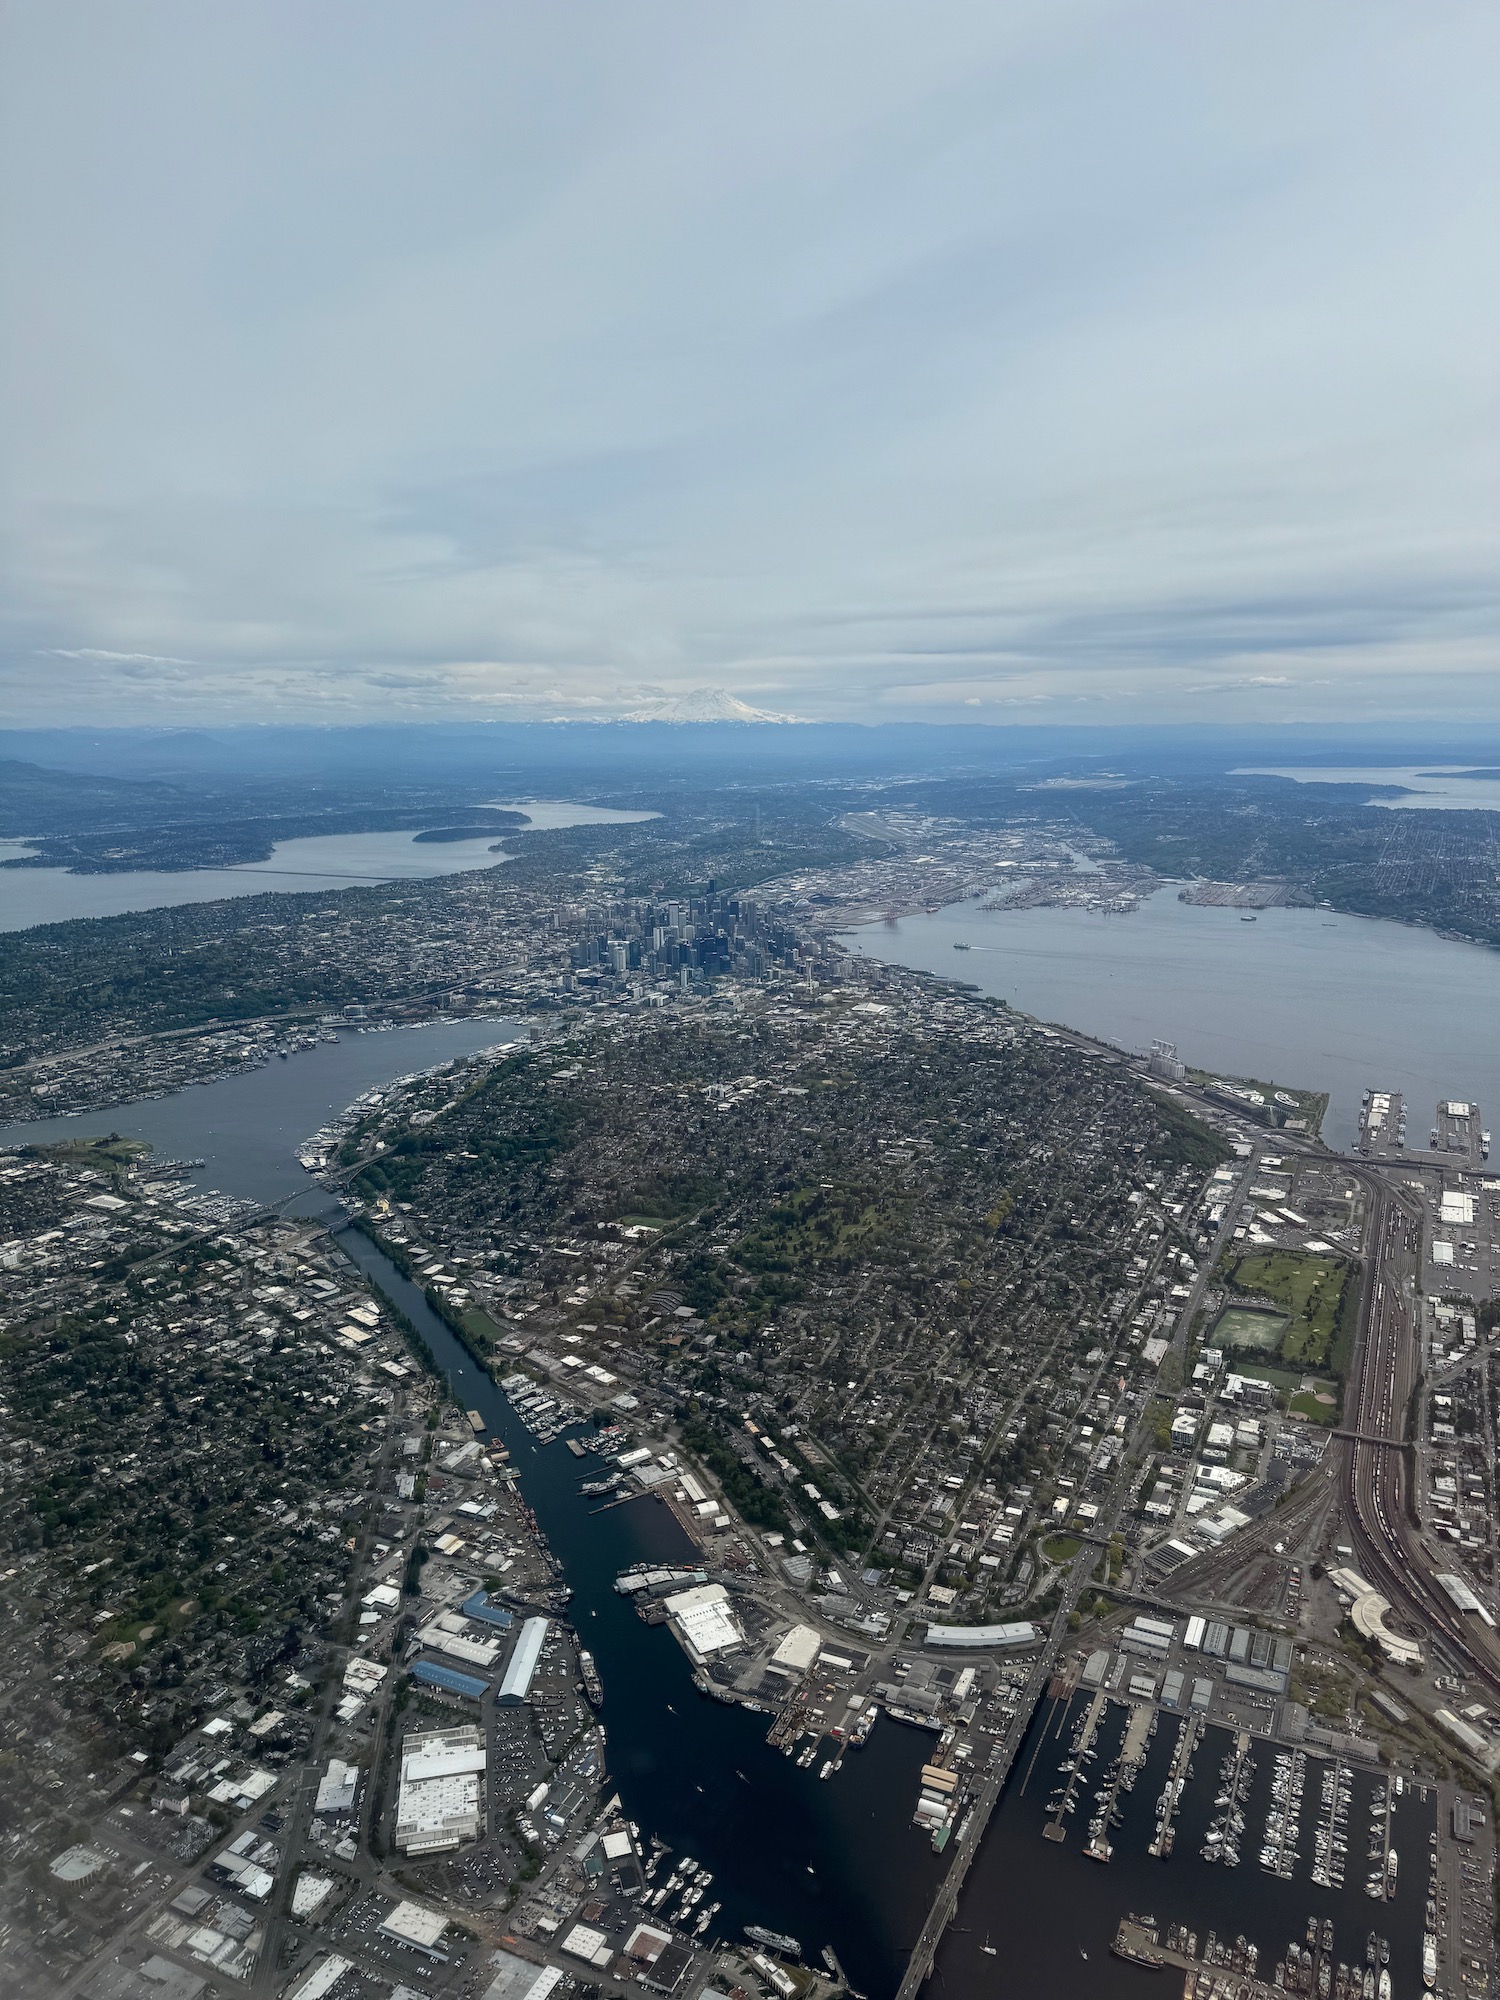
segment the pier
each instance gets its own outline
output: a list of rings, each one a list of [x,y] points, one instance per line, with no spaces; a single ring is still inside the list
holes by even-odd
[[[1096,1811],[1090,1825],[1090,1839],[1084,1851],[1087,1858],[1104,1863],[1112,1859],[1113,1847],[1108,1830],[1115,1817],[1120,1791],[1132,1789],[1144,1763],[1148,1743],[1155,1727],[1155,1710],[1149,1702],[1138,1702],[1131,1707],[1122,1746],[1101,1798],[1096,1800]]]
[[[1299,1853],[1297,1844],[1306,1774],[1306,1755],[1300,1750],[1277,1752],[1273,1768],[1273,1804],[1267,1820],[1261,1865],[1266,1871],[1286,1880],[1291,1880]]]
[[[1178,1738],[1166,1784],[1157,1807],[1157,1831],[1147,1851],[1162,1860],[1170,1857],[1175,1843],[1175,1826],[1192,1759],[1203,1727],[1202,1718],[1195,1713],[1180,1722]]]
[[[1094,1693],[1073,1745],[1073,1766],[1064,1795],[1044,1829],[1044,1837],[1060,1843],[1066,1839],[1065,1815],[1073,1809],[1075,1791],[1083,1775],[1083,1767],[1091,1752],[1094,1737],[1103,1714],[1107,1698],[1102,1691]]]

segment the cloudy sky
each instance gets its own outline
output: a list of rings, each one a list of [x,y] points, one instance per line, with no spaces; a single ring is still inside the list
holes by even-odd
[[[706,686],[797,716],[996,721],[1500,717],[1496,587],[1500,18],[1490,0],[895,0],[700,5],[698,0],[312,0],[9,0],[0,45],[5,311],[0,453],[5,581],[0,713],[11,723],[613,714]]]

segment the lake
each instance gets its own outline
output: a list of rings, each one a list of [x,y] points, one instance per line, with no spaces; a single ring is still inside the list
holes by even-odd
[[[1476,1099],[1491,1119],[1500,1112],[1500,954],[1411,926],[1315,909],[1269,909],[1246,923],[1238,911],[1184,904],[1169,884],[1128,914],[1108,915],[1073,909],[984,910],[970,902],[845,933],[845,943],[867,955],[969,982],[1027,1013],[1143,1054],[1156,1036],[1172,1040],[1189,1066],[1331,1093],[1323,1136],[1337,1148],[1354,1145],[1362,1094],[1367,1087],[1401,1090],[1411,1106],[1410,1131],[1419,1148],[1438,1098]]]
[[[1396,798],[1372,798],[1365,803],[1398,810],[1500,810],[1500,776],[1465,776],[1472,767],[1456,766],[1374,767],[1248,767],[1231,775],[1265,775],[1290,779],[1300,783],[1408,787],[1408,795]]]
[[[497,1018],[447,1022],[372,1032],[344,1031],[331,1041],[245,1073],[185,1087],[172,1094],[73,1116],[48,1118],[0,1127],[0,1143],[9,1147],[117,1133],[148,1142],[161,1158],[202,1158],[206,1165],[187,1176],[202,1186],[269,1204],[301,1194],[292,1212],[337,1214],[326,1191],[303,1172],[294,1155],[298,1144],[364,1092],[401,1076],[529,1034],[525,1023]]]
[[[454,842],[418,842],[412,830],[311,836],[276,843],[268,860],[229,867],[175,871],[133,871],[105,874],[76,874],[61,868],[0,868],[0,931],[18,930],[43,924],[267,893],[306,893],[402,879],[422,879],[500,865],[512,858],[494,832]],[[649,812],[612,810],[568,801],[490,802],[526,814],[529,826],[519,831],[542,831],[575,826],[635,823],[660,816]],[[0,841],[0,861],[32,851],[24,841]]]

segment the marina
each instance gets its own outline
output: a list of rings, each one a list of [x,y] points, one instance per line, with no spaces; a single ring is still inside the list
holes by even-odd
[[[1268,1980],[1259,1978],[1260,1949],[1240,1934],[1230,1943],[1209,1932],[1200,1958],[1196,1934],[1177,1923],[1162,1929],[1154,1916],[1138,1918],[1131,1914],[1123,1918],[1109,1948],[1113,1957],[1145,1970],[1182,1969],[1184,2000],[1279,2000],[1287,1994],[1308,1996],[1308,2000],[1392,2000],[1388,1940],[1371,1931],[1360,1954],[1352,1941],[1342,1946],[1330,1919],[1309,1916],[1301,1939],[1289,1939]]]
[[[1064,2000],[1128,2000],[1144,1974],[1164,1974],[1192,2000],[1262,2000],[1291,1991],[1316,2000],[1381,2000],[1379,1972],[1386,1970],[1394,2000],[1411,2000],[1422,1988],[1426,1919],[1425,1888],[1395,1877],[1395,1893],[1373,1906],[1356,1871],[1341,1885],[1323,1879],[1321,1848],[1300,1838],[1309,1824],[1350,1824],[1404,1828],[1403,1843],[1427,1850],[1438,1819],[1434,1788],[1405,1783],[1399,1795],[1377,1770],[1158,1709],[1156,1734],[1142,1745],[1144,1704],[1082,1689],[1066,1704],[1043,1704],[1034,1718],[1013,1781],[992,1818],[936,1964],[945,1990],[997,2000],[1016,1992],[1043,1991]],[[1055,1837],[1060,1822],[1069,1834],[1100,1791],[1107,1794],[1108,1865],[1090,1859],[1084,1842]],[[1242,1842],[1246,1861],[1269,1849],[1282,1858],[1285,1871],[1239,1866]],[[995,1968],[980,1941],[1003,1935],[1006,1963]],[[1114,1782],[1141,1747],[1145,1751],[1134,1786]],[[1164,1853],[1161,1833],[1168,1816],[1177,1832]],[[1372,1931],[1378,1940],[1373,1964],[1365,1956]],[[1074,1814],[1058,1811],[1071,1795]]]

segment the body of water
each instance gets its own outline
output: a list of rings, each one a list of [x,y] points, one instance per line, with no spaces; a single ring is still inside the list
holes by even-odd
[[[598,1476],[600,1460],[576,1460],[558,1443],[541,1447],[517,1420],[487,1372],[475,1363],[410,1282],[359,1232],[348,1228],[339,1238],[348,1254],[413,1324],[465,1407],[476,1409],[510,1449],[522,1489],[576,1593],[568,1611],[601,1671],[609,1771],[629,1819],[714,1872],[711,1898],[723,1903],[714,1931],[728,1940],[751,1921],[797,1936],[812,1961],[831,1944],[857,1989],[879,2000],[894,1994],[945,1864],[910,1821],[932,1735],[882,1717],[865,1748],[848,1752],[843,1769],[826,1783],[765,1742],[771,1718],[718,1702],[694,1689],[689,1662],[666,1627],[647,1627],[612,1586],[618,1571],[640,1560],[692,1560],[697,1553],[665,1503],[649,1495],[604,1511],[577,1490],[583,1480]]]
[[[1500,810],[1500,775],[1470,776],[1465,773],[1474,767],[1376,767],[1250,767],[1233,775],[1266,775],[1290,779],[1300,783],[1407,787],[1407,795],[1395,798],[1372,798],[1365,803],[1395,809],[1444,810]]]
[[[1144,1053],[1155,1036],[1173,1040],[1188,1066],[1331,1093],[1323,1136],[1334,1146],[1349,1148],[1356,1138],[1362,1092],[1369,1087],[1401,1090],[1410,1108],[1410,1131],[1419,1149],[1439,1098],[1478,1100],[1488,1119],[1500,1116],[1500,954],[1410,926],[1316,909],[1265,909],[1252,924],[1234,910],[1184,904],[1169,884],[1131,913],[1108,915],[1076,909],[983,910],[971,902],[846,933],[845,942],[870,956],[964,980],[1030,1014]]]
[[[612,1587],[617,1571],[637,1560],[687,1558],[692,1550],[670,1509],[650,1495],[602,1512],[577,1490],[598,1464],[537,1443],[422,1295],[365,1236],[341,1227],[343,1250],[412,1324],[465,1408],[475,1408],[510,1449],[523,1489],[575,1593],[569,1612],[601,1669],[610,1773],[630,1819],[713,1871],[721,1937],[755,1921],[798,1936],[812,1959],[831,1944],[857,1989],[877,2000],[893,1995],[946,1863],[909,1821],[931,1736],[885,1718],[828,1783],[766,1745],[768,1720],[698,1694],[688,1662],[666,1628],[645,1626]],[[1171,1861],[1155,1862],[1145,1852],[1176,1729],[1165,1717],[1117,1832],[1110,1866],[1086,1861],[1078,1815],[1061,1847],[1040,1837],[1045,1807],[1071,1734],[1053,1703],[1042,1704],[936,1962],[939,1987],[963,1999],[1133,2000],[1164,1978],[1110,1958],[1107,1944],[1127,1910],[1258,1943],[1264,1976],[1314,1912],[1335,1922],[1337,1956],[1359,1960],[1371,1925],[1390,1938],[1396,1992],[1418,1992],[1422,1898],[1432,1811],[1412,1799],[1398,1814],[1402,1893],[1389,1904],[1362,1895],[1369,1776],[1355,1777],[1347,1887],[1338,1893],[1316,1890],[1307,1878],[1320,1767],[1310,1758],[1297,1879],[1286,1884],[1260,1872],[1256,1837],[1270,1791],[1271,1751],[1260,1745],[1242,1865],[1232,1871],[1203,1864],[1199,1854],[1227,1738],[1212,1731],[1199,1750]],[[5,1143],[117,1131],[144,1138],[170,1157],[205,1157],[196,1179],[224,1192],[269,1202],[302,1193],[301,1210],[340,1220],[328,1194],[300,1172],[293,1148],[365,1089],[523,1033],[504,1019],[364,1035],[354,1033],[255,1072],[93,1115],[8,1127]],[[1259,950],[1260,926],[1238,930],[1236,914],[1156,901],[1138,918],[1093,919],[1079,912],[947,913],[876,934],[910,963],[915,939],[927,938],[937,969],[979,977],[979,952],[953,959],[952,937],[1037,933],[1030,962],[1068,1004],[1049,1011],[1076,1021],[1079,996],[1109,992],[1108,960],[1116,938],[1137,936],[1161,994],[1181,988],[1173,962],[1151,947],[1152,925],[1225,926],[1224,953]],[[1226,956],[1212,995],[1232,990],[1231,966],[1257,966],[1265,984],[1290,983],[1299,933],[1291,931],[1262,959]],[[1355,939],[1386,931],[1415,945],[1464,952],[1413,932],[1340,920]],[[1102,1770],[1123,1731],[1124,1710],[1113,1708],[1100,1737]],[[1275,1066],[1277,1075],[1320,1084],[1326,1076],[1313,1062]],[[1044,944],[1057,925],[1068,942],[1064,958]],[[1301,1007],[1315,1006],[1319,988],[1304,975]],[[1147,1032],[1172,1032],[1153,1012]],[[1270,918],[1312,918],[1318,913],[1272,912]]]
[[[49,923],[269,893],[306,893],[402,879],[422,879],[500,865],[512,858],[494,832],[452,842],[419,842],[411,830],[309,836],[276,843],[269,860],[222,868],[78,875],[61,868],[0,868],[0,932]],[[528,816],[527,832],[582,825],[634,823],[659,816],[648,812],[618,811],[561,801],[496,802]],[[0,842],[0,861],[31,852],[24,841]]]
[[[1258,1977],[1267,1980],[1290,1942],[1304,1943],[1308,1916],[1334,1924],[1333,1958],[1363,1967],[1370,1929],[1389,1940],[1392,1989],[1405,2000],[1422,1993],[1421,1952],[1430,1835],[1436,1824],[1436,1794],[1429,1788],[1425,1804],[1411,1786],[1396,1806],[1392,1842],[1400,1857],[1397,1897],[1387,1902],[1364,1894],[1374,1772],[1353,1769],[1345,1884],[1337,1891],[1314,1886],[1309,1875],[1325,1762],[1309,1755],[1294,1876],[1289,1882],[1262,1871],[1257,1861],[1271,1790],[1273,1747],[1258,1741],[1239,1866],[1209,1865],[1201,1857],[1222,1762],[1233,1741],[1228,1730],[1208,1729],[1197,1746],[1170,1859],[1158,1860],[1147,1853],[1177,1734],[1177,1721],[1164,1711],[1135,1790],[1121,1795],[1122,1823],[1111,1832],[1113,1858],[1103,1865],[1083,1854],[1096,1778],[1085,1784],[1061,1845],[1043,1837],[1049,1798],[1066,1780],[1058,1776],[1084,1698],[1078,1697],[1065,1720],[1060,1703],[1042,1702],[1010,1783],[984,1838],[936,1961],[937,1990],[975,2000],[1020,2000],[1020,1996],[1047,1995],[1050,2000],[1144,2000],[1155,1991],[1180,1992],[1181,1973],[1170,1968],[1153,1972],[1112,1957],[1108,1946],[1127,1913],[1191,1927],[1202,1947],[1211,1928],[1226,1943],[1241,1935],[1259,1948]],[[1112,1703],[1100,1727],[1095,1772],[1102,1772],[1123,1741],[1127,1709]]]
[[[330,1197],[296,1162],[295,1147],[366,1091],[405,1075],[528,1034],[524,1023],[503,1019],[457,1021],[373,1032],[341,1031],[336,1039],[246,1072],[183,1088],[171,1094],[74,1116],[59,1116],[0,1127],[0,1144],[11,1147],[119,1133],[148,1142],[160,1158],[203,1159],[206,1165],[187,1176],[206,1188],[271,1204],[299,1194],[294,1212],[309,1214],[329,1209]]]
[[[598,1514],[577,1487],[599,1471],[600,1460],[575,1460],[559,1442],[543,1448],[516,1419],[498,1389],[390,1260],[357,1231],[343,1228],[338,1239],[347,1253],[414,1326],[465,1407],[477,1409],[510,1449],[523,1489],[576,1594],[569,1610],[602,1673],[609,1770],[629,1818],[714,1872],[712,1898],[723,1902],[715,1930],[728,1939],[752,1921],[798,1936],[815,1962],[824,1944],[833,1945],[856,1987],[876,2000],[893,1995],[944,1866],[926,1837],[909,1824],[931,1735],[885,1719],[827,1783],[766,1744],[771,1718],[719,1703],[694,1689],[688,1661],[667,1629],[646,1627],[612,1585],[619,1570],[641,1560],[689,1560],[695,1552],[669,1508],[650,1495]],[[118,1132],[148,1140],[163,1156],[206,1159],[191,1177],[205,1187],[271,1204],[300,1193],[294,1211],[339,1222],[343,1211],[296,1165],[294,1146],[368,1088],[526,1032],[522,1024],[496,1019],[365,1035],[352,1034],[253,1072],[96,1114],[13,1125],[0,1133],[6,1145]]]

